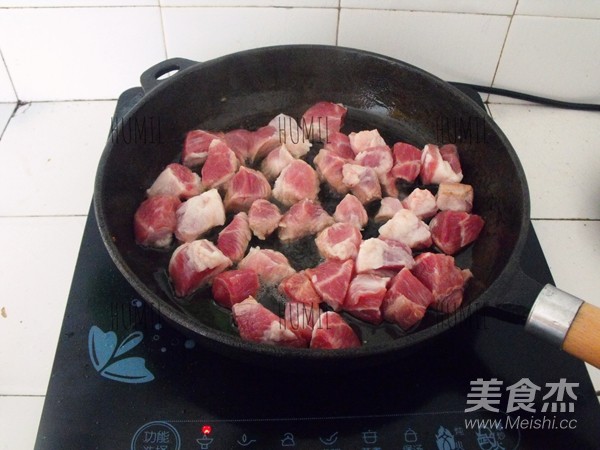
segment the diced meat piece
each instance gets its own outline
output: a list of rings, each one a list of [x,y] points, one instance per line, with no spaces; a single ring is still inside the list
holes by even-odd
[[[473,189],[471,185],[456,183],[440,183],[436,197],[437,207],[444,212],[445,210],[471,212],[473,204]]]
[[[285,278],[295,273],[295,270],[291,267],[287,258],[282,253],[268,249],[261,249],[258,247],[253,247],[242,261],[238,265],[238,269],[250,269],[255,271],[258,275],[261,283],[269,285],[278,284]]]
[[[381,201],[381,205],[374,219],[376,223],[377,222],[385,222],[392,218],[395,214],[403,208],[401,201],[397,198],[393,197],[384,197]]]
[[[280,210],[275,204],[263,199],[260,199],[253,202],[249,210],[249,226],[255,236],[262,240],[264,240],[276,230],[282,217]]]
[[[302,160],[295,160],[284,168],[275,182],[272,194],[277,200],[286,206],[290,206],[298,202],[303,199],[316,200],[319,190],[319,180],[316,172],[309,164]]]
[[[248,162],[252,164],[264,158],[272,150],[281,145],[279,138],[279,134],[277,129],[271,126],[266,126],[260,128],[252,133],[251,138],[251,144],[248,150]]]
[[[392,168],[393,164],[393,159],[391,151],[387,145],[372,147],[357,154],[355,160],[359,164],[365,167],[371,167],[377,175],[380,182],[385,182],[388,174]]]
[[[199,175],[193,172],[188,168],[180,164],[172,163],[167,166],[159,175],[152,185],[147,191],[147,195],[150,197],[158,195],[164,195],[175,196],[181,199],[186,199],[200,194],[203,190]]]
[[[351,281],[343,308],[347,312],[357,318],[373,324],[378,324],[382,323],[381,306],[387,291],[386,286],[390,278],[367,274],[359,274]]]
[[[416,188],[402,202],[403,207],[412,211],[418,218],[423,220],[432,217],[437,213],[438,209],[435,197],[429,190]]]
[[[432,243],[431,233],[428,226],[411,211],[406,209],[402,209],[395,214],[391,219],[379,228],[380,237],[403,242],[412,249],[421,249],[430,247]]]
[[[323,148],[331,151],[335,154],[341,157],[352,161],[355,157],[354,151],[351,148],[348,136],[340,132],[329,132],[328,140],[325,144]]]
[[[134,216],[134,230],[135,240],[137,244],[150,247],[163,248],[170,246],[177,224],[176,212],[181,203],[177,197],[166,195],[156,195],[145,200],[138,208]]]
[[[313,161],[319,175],[322,180],[327,182],[335,191],[341,194],[345,194],[349,191],[349,187],[343,182],[343,169],[344,165],[352,161],[335,153],[331,150],[323,148],[319,152]]]
[[[208,156],[201,170],[202,179],[202,183],[205,188],[217,188],[224,184],[232,178],[238,169],[240,164],[238,159],[234,152],[222,140],[213,140],[208,151]]]
[[[410,328],[422,320],[425,314],[427,309],[434,301],[431,291],[422,283],[407,269],[402,269],[392,280],[391,284],[383,301],[382,308],[383,316],[386,321],[396,323],[405,330]]]
[[[360,340],[354,331],[344,320],[340,315],[332,311],[329,311],[322,314],[313,328],[312,338],[310,344],[311,348],[331,349],[354,348],[362,346]]]
[[[353,132],[348,135],[349,139],[350,145],[353,151],[356,155],[364,151],[374,147],[386,146],[384,139],[380,136],[379,132],[376,128],[372,130],[366,130],[358,132]]]
[[[462,179],[462,170],[459,157],[458,152],[456,145],[452,144],[446,144],[439,148],[440,153],[444,161],[448,162],[453,170],[456,174],[460,174]]]
[[[259,303],[253,297],[249,297],[241,302],[233,305],[232,310],[234,320],[238,327],[241,338],[248,341],[272,345],[291,347],[306,347],[306,342],[291,330],[287,328],[285,322],[275,314]]]
[[[368,221],[368,215],[362,203],[353,195],[347,194],[336,207],[333,217],[338,222],[350,224],[361,230],[365,227]]]
[[[197,240],[192,242],[180,245],[174,252],[171,257],[168,268],[169,273],[176,295],[180,297],[184,297],[192,293],[202,286],[208,284],[217,275],[225,270],[233,264],[214,244],[207,240]]]
[[[252,236],[249,226],[248,216],[245,212],[241,212],[236,214],[230,223],[219,233],[217,241],[217,247],[230,259],[235,263],[240,261],[244,256]]]
[[[388,275],[405,267],[410,268],[414,265],[414,261],[411,250],[406,244],[395,240],[375,238],[370,238],[361,243],[356,260],[356,273],[370,273]]]
[[[257,274],[253,270],[247,269],[242,270],[230,270],[220,273],[213,279],[212,288],[213,297],[216,303],[222,306],[230,309],[235,304],[241,302],[250,296],[254,297],[258,291],[259,287],[259,279]]]
[[[177,220],[177,225],[175,235],[180,241],[187,242],[193,241],[208,231],[217,226],[225,224],[225,212],[221,198],[216,189],[212,189],[197,196],[191,198],[180,205],[176,212]]]
[[[281,293],[292,302],[296,302],[308,304],[312,304],[321,302],[321,299],[319,295],[315,290],[308,276],[305,271],[301,271],[286,278],[279,284],[279,292]]]
[[[285,306],[284,314],[285,324],[287,329],[292,331],[306,342],[306,347],[311,342],[313,327],[318,320],[322,312],[317,304],[311,304],[295,302],[288,302]]]
[[[350,188],[353,195],[356,196],[361,203],[366,204],[374,200],[381,199],[382,197],[381,187],[376,172],[371,167],[365,167],[355,164],[345,164],[342,169],[343,177],[343,183]]]
[[[417,178],[421,170],[421,165],[422,151],[419,149],[409,144],[401,142],[397,142],[393,147],[394,165],[391,172],[394,178],[405,180],[406,182],[413,183]]]
[[[301,124],[306,136],[313,141],[320,141],[326,143],[330,132],[339,132],[343,125],[347,110],[343,105],[323,101],[315,104],[308,109],[303,115]]]
[[[442,211],[435,216],[430,223],[430,229],[433,241],[438,248],[448,255],[452,255],[477,239],[484,225],[483,219],[479,215],[458,211]]]
[[[303,129],[298,125],[297,121],[293,118],[284,114],[280,114],[273,118],[268,124],[276,129],[278,134],[279,142],[285,144],[290,154],[295,158],[300,158],[308,153],[312,145],[305,134]]]
[[[208,156],[208,150],[210,145],[214,139],[219,139],[223,137],[223,133],[215,133],[202,130],[193,130],[188,132],[185,139],[182,155],[182,164],[188,167],[194,167],[202,165]]]
[[[412,269],[412,273],[431,291],[434,299],[433,308],[446,313],[454,312],[462,303],[465,283],[472,275],[469,270],[462,270],[456,266],[453,257],[447,255],[427,252],[421,254],[415,258],[415,265]]]
[[[223,139],[229,147],[236,155],[241,163],[243,164],[248,163],[250,147],[252,144],[253,138],[253,134],[251,131],[244,129],[235,129],[224,134]]]
[[[278,234],[281,241],[289,241],[299,239],[303,237],[315,234],[334,223],[333,218],[323,209],[321,205],[311,200],[305,199],[293,205],[283,216],[279,224],[279,230]]]
[[[259,199],[265,199],[271,196],[271,188],[269,183],[262,173],[242,166],[233,177],[228,184],[224,202],[226,210],[235,212],[240,211],[248,211],[253,202]]]
[[[392,171],[391,171],[381,177],[380,176],[380,181],[383,193],[387,196],[392,197],[398,197],[400,193],[397,184],[397,178],[394,176]]]
[[[283,169],[295,160],[288,150],[284,143],[270,152],[261,164],[261,171],[269,181],[273,181],[279,176]]]
[[[356,227],[349,223],[337,223],[321,231],[315,241],[320,254],[327,259],[334,259],[343,260],[356,258],[362,239],[361,233]]]
[[[432,144],[427,144],[423,150],[421,160],[422,165],[420,173],[421,181],[425,184],[439,184],[443,182],[459,182],[463,179],[462,171],[456,173],[452,165],[457,168],[458,155],[446,150],[446,157],[452,160],[452,164],[444,158],[437,146]],[[460,168],[459,162],[458,167]]]
[[[337,260],[329,260],[313,268],[304,270],[309,277],[315,289],[323,301],[327,303],[331,308],[337,311],[342,307],[346,296],[349,285],[353,275],[354,261],[352,260],[341,261]]]

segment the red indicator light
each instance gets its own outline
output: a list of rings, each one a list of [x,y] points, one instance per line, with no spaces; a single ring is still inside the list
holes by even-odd
[[[201,429],[202,434],[207,435],[209,435],[212,431],[212,427],[209,425],[203,425]]]

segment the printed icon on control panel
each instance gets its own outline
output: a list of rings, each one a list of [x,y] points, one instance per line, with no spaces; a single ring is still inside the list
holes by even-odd
[[[439,450],[455,450],[458,448],[454,437],[452,433],[446,428],[441,425],[435,436],[436,438],[436,443]]]
[[[378,436],[377,432],[372,430],[362,431],[362,438],[364,443],[367,444],[374,444],[377,442]]]
[[[283,439],[281,439],[281,446],[284,447],[293,447],[296,445],[295,440],[293,433],[288,433],[283,434]]]
[[[321,437],[319,439],[324,445],[329,446],[330,446],[336,443],[338,438],[338,432],[335,432],[329,436],[325,438]]]
[[[242,446],[243,447],[247,447],[251,445],[256,442],[256,439],[251,439],[244,433],[241,437],[241,438],[237,440],[238,445]]]
[[[418,436],[416,432],[411,428],[409,428],[405,431],[404,435],[404,439],[406,443],[414,443],[418,441]]]
[[[196,439],[196,442],[200,445],[200,449],[203,450],[208,450],[214,439],[209,437],[208,434],[204,434],[202,438],[198,439]]]
[[[498,441],[496,434],[491,429],[487,428],[479,428],[477,432],[476,431],[478,447],[482,450],[506,450]]]

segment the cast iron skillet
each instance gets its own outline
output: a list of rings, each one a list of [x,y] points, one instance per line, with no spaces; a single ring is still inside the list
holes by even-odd
[[[279,46],[236,53],[203,63],[177,58],[156,65],[141,76],[141,83],[145,93],[112,132],[101,159],[96,178],[94,204],[101,235],[114,262],[126,278],[145,300],[168,320],[216,350],[238,358],[313,367],[340,363],[363,364],[384,361],[387,357],[400,356],[431,340],[483,307],[500,308],[523,322],[542,287],[520,272],[518,261],[529,227],[529,196],[524,172],[510,143],[494,122],[468,97],[450,85],[426,72],[403,62],[365,51],[329,46]],[[463,306],[450,316],[430,313],[416,329],[407,334],[392,325],[374,327],[349,319],[366,343],[362,348],[331,351],[283,348],[244,342],[238,337],[228,313],[213,303],[208,291],[201,291],[191,299],[180,301],[173,296],[166,273],[170,253],[143,249],[134,243],[132,222],[134,214],[154,179],[167,164],[178,160],[186,132],[195,128],[224,131],[237,128],[258,129],[280,112],[299,118],[310,105],[321,100],[337,102],[349,107],[344,132],[378,128],[389,143],[406,141],[420,147],[427,143],[440,144],[440,124],[471,124],[471,135],[462,137],[458,145],[466,182],[475,188],[475,211],[485,218],[486,226],[476,244],[456,258],[459,266],[473,270],[474,278],[466,290]],[[303,253],[312,244],[304,240],[291,251],[292,264],[306,264]],[[321,198],[329,209],[338,200],[324,189]],[[525,290],[524,295],[512,296],[509,291],[515,283]],[[179,71],[162,82],[157,79],[173,69]],[[474,136],[473,126],[485,133]],[[527,298],[524,304],[518,304],[516,298]]]

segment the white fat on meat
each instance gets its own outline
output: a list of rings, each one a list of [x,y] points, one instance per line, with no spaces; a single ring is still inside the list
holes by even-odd
[[[147,195],[150,197],[158,195],[169,195],[184,199],[192,197],[201,193],[203,189],[199,175],[193,172],[188,168],[182,165],[175,163],[170,164],[161,172],[152,185],[147,191]]]
[[[361,203],[366,204],[374,200],[381,199],[382,195],[381,188],[376,172],[370,167],[366,167],[356,164],[344,164],[342,169],[343,179],[343,183],[350,188],[353,195],[356,196]]]
[[[440,210],[444,211],[448,210],[453,211],[458,211],[471,212],[473,205],[473,201],[474,193],[471,185],[458,183],[441,183],[439,186],[436,198],[437,206]]]
[[[320,254],[325,258],[343,260],[356,258],[362,238],[360,231],[354,226],[348,223],[337,223],[327,228],[320,232],[315,241]]]
[[[362,203],[353,195],[347,194],[336,207],[333,217],[336,222],[348,223],[361,230],[365,227],[368,222],[368,215]]]
[[[295,160],[284,168],[275,182],[272,193],[275,198],[285,206],[290,206],[304,199],[312,200],[316,200],[318,195],[320,185],[318,176],[314,169],[307,163],[301,160]]]
[[[222,200],[216,189],[212,189],[197,196],[193,197],[185,202],[176,211],[177,220],[176,236],[180,241],[187,242],[193,241],[214,227],[225,224],[225,212]]]
[[[421,158],[422,165],[420,174],[422,182],[425,184],[439,184],[443,182],[460,182],[463,177],[462,170],[459,174],[452,168],[451,163],[443,159],[440,149],[435,145],[429,144],[424,147]]]
[[[432,245],[432,238],[428,225],[421,220],[411,211],[406,209],[402,209],[395,214],[390,220],[379,228],[380,237],[399,241],[404,243],[413,249],[417,249],[426,248]]]
[[[285,144],[290,154],[295,158],[301,158],[309,152],[312,145],[302,127],[300,127],[295,119],[282,113],[272,119],[268,124],[276,129],[281,143]]]
[[[379,270],[385,273],[389,270],[393,271],[397,271],[404,267],[411,268],[414,264],[414,260],[410,248],[405,244],[401,242],[392,240],[375,238],[370,238],[361,243],[356,260],[356,273],[378,273]]]
[[[294,161],[294,158],[284,143],[270,152],[261,164],[261,171],[269,181],[273,181],[280,175],[284,168]]]
[[[438,209],[435,196],[428,190],[416,188],[402,202],[403,207],[410,210],[420,219],[425,219],[433,217],[437,213]]]
[[[374,219],[377,223],[386,222],[390,219],[399,211],[403,208],[401,201],[397,198],[393,197],[384,197],[381,201],[380,207]]]
[[[373,147],[381,146],[385,146],[386,144],[384,140],[380,135],[377,129],[371,130],[366,130],[358,132],[353,132],[348,135],[350,145],[355,154],[357,155],[361,152]]]

